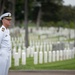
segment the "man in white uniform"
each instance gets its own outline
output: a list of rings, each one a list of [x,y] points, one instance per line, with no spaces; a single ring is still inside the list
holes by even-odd
[[[11,48],[11,43],[10,36],[9,29],[8,29],[11,23],[11,18],[12,20],[11,13],[7,12],[9,13],[5,13],[0,16],[0,19],[2,23],[2,25],[0,29],[0,75],[8,75],[9,66],[10,60],[10,56],[11,50],[10,52]]]

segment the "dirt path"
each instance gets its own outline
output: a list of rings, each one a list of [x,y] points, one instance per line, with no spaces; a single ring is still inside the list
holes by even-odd
[[[49,71],[9,71],[9,75],[75,75],[75,70],[51,70]]]

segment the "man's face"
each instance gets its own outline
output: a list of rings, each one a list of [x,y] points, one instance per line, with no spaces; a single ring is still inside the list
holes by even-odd
[[[11,24],[11,19],[3,18],[2,22],[3,24],[4,25],[8,28]]]

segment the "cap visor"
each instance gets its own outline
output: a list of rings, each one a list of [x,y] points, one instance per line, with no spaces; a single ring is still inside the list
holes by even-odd
[[[6,19],[10,19],[11,21],[12,17],[5,17]]]

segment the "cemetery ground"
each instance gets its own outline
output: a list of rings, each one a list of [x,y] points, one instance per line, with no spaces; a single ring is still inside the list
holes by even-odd
[[[20,60],[20,65],[18,66],[14,66],[14,61],[13,63],[14,59],[12,62],[12,65],[10,69],[11,70],[75,70],[75,58],[73,59],[66,60],[53,62],[49,63],[37,64],[38,65],[33,64],[33,58],[27,58],[27,64],[26,65],[22,65]]]
[[[9,75],[75,75],[75,71],[73,70],[49,70],[51,71],[46,70],[48,71],[11,71],[10,70]]]
[[[17,38],[14,38],[13,36],[12,40],[13,54],[12,54],[13,56],[11,60],[11,66],[9,71],[9,75],[75,75],[75,47],[73,50],[73,46],[74,44],[70,44],[72,43],[73,40],[73,43],[74,43],[74,33],[73,35],[74,29],[71,33],[71,38],[69,39],[68,35],[69,31],[67,29],[67,31],[63,29],[61,29],[61,33],[57,33],[55,29],[51,28],[53,29],[50,28],[48,31],[48,29],[37,31],[34,29],[33,33],[30,33],[29,36],[30,44],[29,48],[26,49],[24,43],[25,43],[24,40],[24,35],[25,33],[23,29],[21,31],[21,36]],[[38,54],[38,50],[40,54],[39,54],[40,56],[37,57],[40,57],[37,61],[38,61],[36,65],[34,62],[33,52],[37,52]],[[62,49],[59,50],[58,48],[59,45],[59,41],[62,41],[64,45],[62,45],[62,42],[61,45],[59,48],[62,48]],[[52,55],[52,58],[50,58],[54,61],[49,61],[50,54]],[[23,66],[22,62],[24,58],[21,57],[24,57],[25,56],[24,65]],[[42,58],[43,62],[41,63],[40,64],[39,59],[40,59],[41,62],[41,58],[42,56],[43,60]],[[19,59],[19,63],[16,61],[15,63],[16,58]],[[57,53],[55,54],[55,51],[51,51],[56,49],[58,51],[56,51]],[[47,61],[45,62],[44,63],[44,57]],[[47,56],[47,52],[48,52],[48,58],[46,58]],[[63,54],[66,58],[64,60]],[[57,37],[60,35],[62,36],[62,37]],[[23,55],[25,55],[23,56],[21,56],[20,53]],[[46,33],[47,34],[49,35],[47,37]],[[50,51],[54,52],[51,54],[51,52]],[[18,64],[18,66],[14,65],[17,64]],[[41,55],[41,51],[43,54]],[[63,36],[67,36],[65,37],[64,38]],[[66,31],[67,33],[67,34],[65,33]],[[64,47],[64,50],[63,48],[62,47]],[[27,50],[26,52],[24,51]],[[56,57],[54,56],[57,55]],[[44,33],[45,35],[43,35]],[[39,36],[40,34],[40,38]],[[69,42],[71,41],[71,43]],[[64,46],[65,44],[65,48]],[[45,54],[44,52],[45,50]],[[27,53],[27,57],[26,55]],[[37,55],[36,53],[35,55]],[[43,55],[44,54],[46,55]]]
[[[75,75],[75,58],[73,59],[61,61],[54,62],[45,64],[46,63],[42,64],[34,65],[32,59],[34,58],[28,58],[27,61],[28,63],[25,65],[21,65],[20,63],[20,66],[14,67],[16,66],[12,66],[9,71],[9,75]]]

